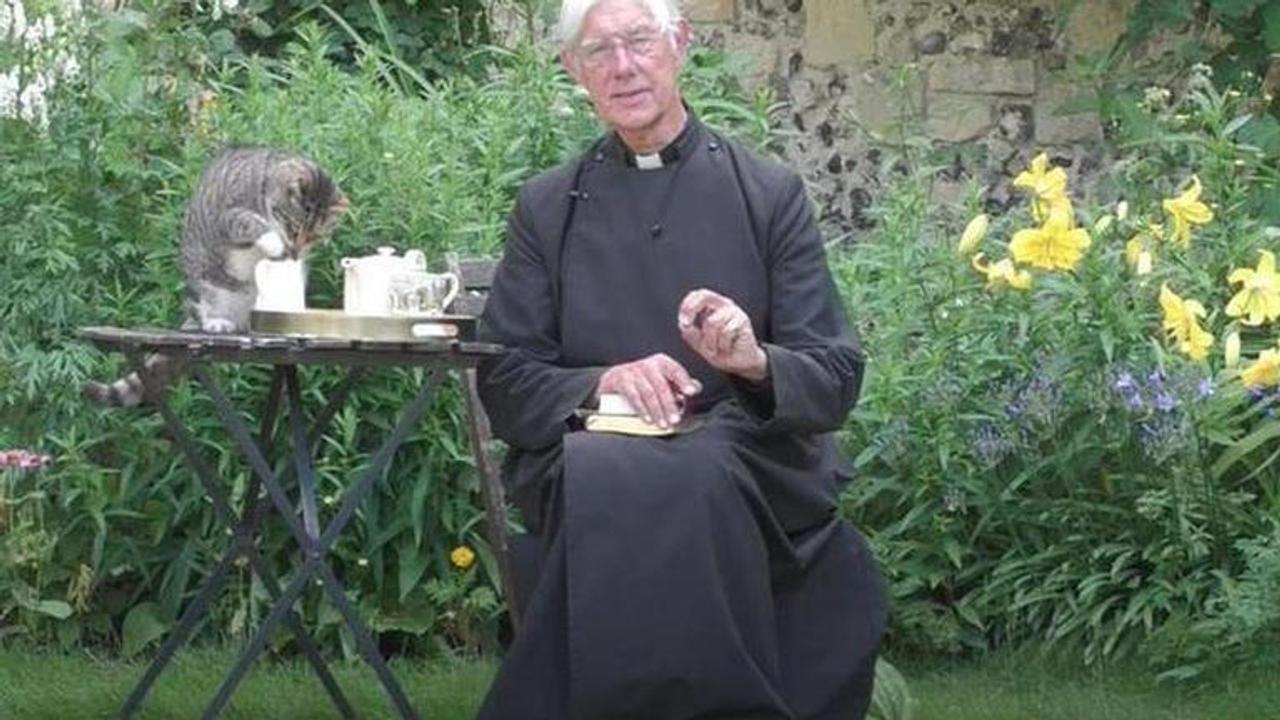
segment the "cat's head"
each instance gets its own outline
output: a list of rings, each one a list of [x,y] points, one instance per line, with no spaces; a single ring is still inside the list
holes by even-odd
[[[283,185],[283,192],[272,210],[274,217],[286,226],[289,244],[288,253],[293,258],[301,257],[315,245],[327,239],[349,206],[349,201],[329,175],[312,162],[301,159],[294,159],[280,164],[275,178]]]

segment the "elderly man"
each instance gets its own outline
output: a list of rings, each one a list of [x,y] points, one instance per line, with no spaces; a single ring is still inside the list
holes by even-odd
[[[689,29],[672,0],[564,0],[560,25],[563,66],[586,90],[609,132],[580,158],[532,179],[519,194],[482,324],[484,334],[510,349],[480,370],[481,394],[497,434],[510,445],[504,479],[541,547],[540,570],[517,634],[479,715],[482,720],[678,720],[699,718],[855,720],[866,713],[885,612],[878,574],[858,533],[836,516],[836,490],[845,477],[833,437],[856,400],[864,362],[846,322],[799,177],[701,126],[681,101],[676,79],[689,45]],[[678,432],[659,438],[580,431],[575,418],[605,393],[620,394],[652,425]]]

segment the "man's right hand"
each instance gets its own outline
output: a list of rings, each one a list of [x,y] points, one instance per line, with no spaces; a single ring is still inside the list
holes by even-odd
[[[665,354],[658,353],[634,361],[610,367],[601,375],[597,388],[597,398],[604,393],[615,393],[623,395],[631,405],[647,422],[665,428],[680,421],[683,413],[684,400],[701,391],[701,384],[695,379],[676,361]]]

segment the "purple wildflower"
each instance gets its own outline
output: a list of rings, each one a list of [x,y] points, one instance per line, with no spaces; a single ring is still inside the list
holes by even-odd
[[[1157,409],[1162,412],[1170,412],[1176,407],[1177,402],[1173,395],[1166,391],[1160,391],[1156,396],[1154,400],[1154,404]]]
[[[1117,377],[1114,383],[1114,388],[1122,393],[1125,393],[1137,390],[1137,385],[1132,375],[1128,372],[1121,372]]]
[[[972,450],[975,457],[986,467],[993,467],[999,463],[1015,449],[1016,443],[1012,441],[994,425],[987,423],[972,434]]]
[[[1126,407],[1132,411],[1142,411],[1145,406],[1142,396],[1140,387],[1131,373],[1124,371],[1117,375],[1113,387],[1124,401]]]

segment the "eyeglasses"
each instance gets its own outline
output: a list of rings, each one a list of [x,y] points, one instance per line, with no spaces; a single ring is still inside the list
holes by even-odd
[[[616,48],[623,47],[631,58],[650,57],[655,53],[663,34],[655,28],[637,31],[608,40],[591,41],[582,43],[578,48],[576,53],[581,63],[586,67],[595,69],[604,66],[616,57]]]

